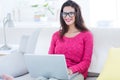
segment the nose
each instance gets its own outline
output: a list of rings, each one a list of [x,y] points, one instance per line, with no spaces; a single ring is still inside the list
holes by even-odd
[[[67,14],[65,18],[70,18],[69,14],[68,16]]]

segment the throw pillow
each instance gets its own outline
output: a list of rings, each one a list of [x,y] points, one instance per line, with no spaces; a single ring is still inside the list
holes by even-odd
[[[102,71],[97,79],[98,80],[120,80],[120,74],[119,76],[120,72],[120,48],[114,48],[110,49],[110,52],[109,52],[107,60],[104,66]]]
[[[15,77],[20,76],[28,72],[26,67],[23,54],[19,53],[10,53],[12,54],[8,54],[4,56],[0,56],[0,76],[3,74],[7,74],[12,76]]]

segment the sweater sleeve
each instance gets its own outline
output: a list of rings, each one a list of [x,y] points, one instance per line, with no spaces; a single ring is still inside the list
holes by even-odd
[[[55,52],[56,41],[57,39],[57,33],[59,32],[55,32],[52,36],[52,37],[49,49],[48,53],[50,54],[54,54]]]
[[[92,54],[93,48],[93,37],[91,33],[90,32],[86,32],[85,34],[84,41],[84,49],[83,47],[84,51],[83,57],[81,62],[76,65],[75,65],[71,67],[68,67],[74,72],[72,73],[78,72],[83,73],[88,70],[89,66],[90,66]]]

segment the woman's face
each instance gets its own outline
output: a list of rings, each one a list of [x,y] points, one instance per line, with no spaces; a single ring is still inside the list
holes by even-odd
[[[75,22],[75,9],[74,8],[70,6],[67,6],[63,8],[63,12],[62,15],[65,22],[68,26],[73,25]]]

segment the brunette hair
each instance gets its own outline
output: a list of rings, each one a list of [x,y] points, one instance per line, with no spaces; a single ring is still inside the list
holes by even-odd
[[[60,13],[60,21],[61,27],[60,34],[61,38],[62,38],[64,34],[68,31],[68,27],[66,26],[68,26],[63,19],[62,12],[63,14],[63,8],[67,6],[69,6],[75,9],[75,26],[78,30],[83,31],[88,31],[88,30],[85,25],[84,22],[81,12],[79,5],[75,2],[71,0],[66,1],[63,5],[62,5]]]

